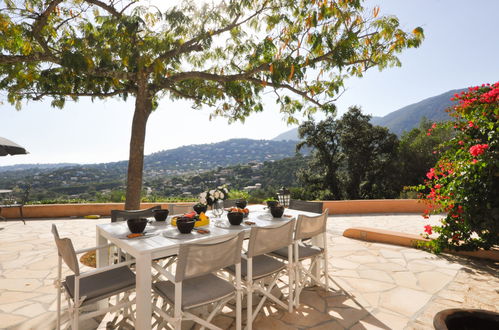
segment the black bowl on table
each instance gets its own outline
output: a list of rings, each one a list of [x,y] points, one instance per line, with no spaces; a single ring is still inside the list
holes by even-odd
[[[243,220],[244,214],[239,212],[230,212],[226,214],[231,225],[239,225],[241,224]]]
[[[154,219],[155,217],[156,221],[164,221],[167,219],[169,212],[169,210],[167,209],[158,209],[153,211]]]
[[[193,209],[197,214],[204,213],[202,212],[206,213],[207,209],[207,205],[205,204],[197,204],[193,206]]]
[[[278,206],[278,201],[268,201],[266,202],[268,207],[270,208]]]
[[[177,229],[178,229],[180,233],[185,234],[187,234],[191,232],[194,227],[195,223],[195,220],[191,218],[185,217],[181,217],[176,220]]]
[[[273,206],[275,207],[270,207],[270,213],[271,213],[273,217],[278,218],[282,217],[284,212],[284,207],[282,206]]]
[[[127,220],[127,224],[129,229],[132,233],[142,233],[144,230],[148,222],[149,221],[145,218],[131,218]]]
[[[243,199],[241,199],[235,202],[236,207],[242,209],[246,208],[247,204],[247,201]]]

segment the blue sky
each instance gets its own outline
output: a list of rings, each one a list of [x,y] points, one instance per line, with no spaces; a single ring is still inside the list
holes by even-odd
[[[426,38],[420,48],[407,50],[400,56],[402,67],[389,69],[379,72],[375,69],[367,72],[362,79],[352,79],[346,82],[347,90],[337,103],[340,116],[350,105],[360,105],[366,113],[378,116],[383,116],[402,107],[450,90],[499,80],[499,41],[496,34],[499,29],[499,1],[493,0],[425,0],[415,1],[393,0],[368,0],[365,7],[381,6],[381,14],[396,14],[405,30],[411,30],[417,26],[424,27]],[[55,163],[59,162],[98,163],[127,159],[133,108],[133,98],[126,102],[113,100],[91,102],[82,98],[78,103],[70,103],[62,110],[51,108],[48,102],[30,102],[18,112],[0,97],[3,102],[0,106],[0,136],[6,137],[29,149],[30,155],[0,157],[0,166],[22,163]],[[146,154],[183,145],[219,142],[231,138],[270,139],[290,128],[282,120],[275,104],[270,98],[263,113],[251,115],[244,124],[228,124],[223,118],[208,121],[209,109],[197,111],[191,109],[189,102],[173,102],[163,98],[159,107],[149,118],[145,148]]]

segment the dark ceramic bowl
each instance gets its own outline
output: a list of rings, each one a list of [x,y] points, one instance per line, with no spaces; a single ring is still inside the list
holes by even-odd
[[[247,201],[242,199],[235,202],[236,207],[241,208],[239,209],[243,209],[246,208],[247,204]]]
[[[179,233],[187,234],[191,232],[194,227],[195,223],[195,220],[190,218],[184,218],[180,217],[182,218],[178,218],[176,222],[177,226],[177,229],[181,232]]]
[[[235,212],[230,212],[226,214],[231,225],[239,225],[242,223],[243,219],[243,213]]]
[[[153,211],[154,217],[156,220],[157,221],[164,221],[167,219],[169,212],[169,210],[167,209],[158,209],[160,210],[155,210]]]
[[[203,212],[206,213],[207,209],[207,205],[201,204],[197,204],[193,206],[194,211],[198,214],[203,213]]]
[[[278,205],[278,201],[268,201],[266,202],[268,207],[270,208],[274,207]]]
[[[270,213],[271,213],[273,217],[278,218],[282,217],[282,216],[284,212],[284,207],[282,206],[276,206],[274,207],[270,207]]]
[[[132,218],[127,220],[127,224],[129,229],[132,233],[142,233],[144,230],[148,222],[146,218]]]

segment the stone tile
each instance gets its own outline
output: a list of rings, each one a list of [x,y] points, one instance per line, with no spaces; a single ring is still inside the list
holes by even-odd
[[[1,294],[0,295],[0,304],[12,303],[14,302],[27,300],[41,295],[38,293],[28,292],[10,291],[6,291]]]
[[[345,329],[344,327],[337,322],[335,321],[330,321],[323,324],[310,328],[307,329],[310,330],[341,330]],[[294,329],[296,329],[295,327]]]
[[[379,311],[373,313],[368,317],[362,320],[361,324],[365,325],[370,324],[378,327],[382,329],[403,329],[407,324],[409,320],[408,318],[380,309]]]
[[[386,262],[382,263],[380,262],[378,263],[366,264],[365,263],[364,268],[375,269],[386,271],[390,271],[394,272],[399,271],[404,271],[408,269],[404,266],[396,263],[390,262]]]
[[[333,270],[336,269],[348,269],[353,270],[358,268],[359,267],[359,263],[355,263],[348,260],[342,259],[337,259],[333,261],[330,266]]]
[[[435,271],[431,272],[422,272],[416,275],[418,279],[419,285],[426,291],[430,293],[434,293],[440,290],[446,286],[452,279],[452,277],[448,275],[438,272]]]
[[[41,282],[40,281],[35,279],[17,278],[18,279],[0,279],[0,290],[10,290],[27,292],[31,292],[37,289],[41,286]]]
[[[304,304],[315,309],[320,312],[324,313],[326,308],[326,301],[319,296],[316,292],[308,290],[303,290],[300,296],[300,304],[302,305]]]
[[[380,299],[380,306],[397,313],[408,317],[412,317],[416,313],[431,299],[431,295],[425,292],[415,290],[408,288],[397,287],[392,290],[388,292],[384,293]]]
[[[370,269],[368,270],[359,270],[358,272],[360,277],[364,279],[368,279],[378,281],[392,283],[394,283],[394,279],[386,272],[381,270],[374,270]]]
[[[266,330],[264,329],[273,330],[295,330],[296,328],[297,327],[293,326],[287,324],[280,320],[271,317],[267,317],[265,318],[261,318],[253,323],[253,328],[255,329],[259,329]]]
[[[328,314],[336,319],[339,324],[346,328],[350,327],[369,314],[365,309],[359,307],[355,308],[335,308],[328,311]]]
[[[42,304],[38,303],[33,303],[21,308],[16,310],[12,313],[18,314],[16,315],[21,315],[25,316],[30,317],[36,316],[45,312],[45,309]]]
[[[21,323],[23,321],[27,320],[27,318],[23,316],[10,314],[11,313],[0,313],[0,324],[5,328]]]
[[[382,256],[387,259],[403,259],[404,257],[402,253],[396,250],[383,248],[384,249],[380,249],[379,252],[381,255]]]
[[[407,269],[413,272],[420,272],[434,270],[435,268],[433,265],[424,261],[412,261],[407,264]]]
[[[395,272],[391,274],[395,280],[397,286],[416,289],[420,290],[421,289],[418,284],[418,280],[414,273],[410,272]]]
[[[301,306],[292,313],[285,313],[281,320],[287,324],[292,324],[296,327],[310,327],[315,326],[321,323],[332,320],[331,316],[326,313],[321,313],[312,308],[305,306]]]
[[[386,291],[395,287],[395,284],[366,279],[345,279],[349,284],[354,289],[361,293],[365,293],[376,292]]]

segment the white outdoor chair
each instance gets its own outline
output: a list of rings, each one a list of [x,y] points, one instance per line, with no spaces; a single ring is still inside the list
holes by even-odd
[[[172,204],[168,204],[168,209],[170,210],[169,214],[171,215],[175,215],[188,213],[193,211],[193,206],[191,205],[184,205]]]
[[[93,250],[103,248],[108,248],[110,244],[102,246],[89,248],[75,251],[72,242],[69,238],[60,238],[56,227],[53,223],[52,230],[58,251],[58,275],[55,284],[57,288],[57,329],[60,329],[61,323],[61,295],[63,290],[66,294],[71,328],[77,330],[79,326],[79,322],[88,319],[110,312],[114,312],[124,308],[124,317],[130,316],[132,320],[134,319],[131,311],[131,307],[135,302],[129,298],[130,293],[135,287],[135,275],[128,267],[133,261],[124,262],[81,273],[76,255]],[[115,306],[110,304],[105,308],[80,315],[81,308],[85,306],[116,295],[117,297]],[[66,264],[73,273],[73,275],[66,276],[64,281],[62,281],[62,260]],[[125,293],[122,299],[119,299],[119,293]]]
[[[244,234],[242,232],[221,242],[208,244],[185,244],[180,246],[176,270],[174,275],[158,265],[152,266],[169,280],[153,283],[154,292],[163,298],[163,309],[153,305],[154,311],[159,314],[158,323],[158,330],[168,323],[175,329],[180,330],[182,320],[191,320],[207,328],[218,330],[223,330],[210,322],[219,311],[231,300],[235,298],[236,302],[236,329],[241,330],[241,253]],[[232,265],[235,269],[235,287],[233,282],[228,282],[213,273]],[[216,304],[206,319],[193,314],[189,310],[211,304]]]
[[[295,305],[298,306],[301,292],[305,286],[309,278],[328,290],[329,286],[328,261],[327,250],[326,226],[328,214],[328,208],[321,215],[313,216],[299,215],[297,220],[294,238],[294,249],[293,253],[294,257],[293,266],[295,273]],[[289,259],[289,253],[287,248],[282,248],[272,252],[271,255],[283,259]],[[309,240],[313,238],[322,238],[323,246],[314,246]],[[310,258],[310,264],[308,268],[301,262]],[[324,283],[320,280],[324,276]],[[322,259],[322,266],[319,264]]]
[[[263,306],[267,298],[291,312],[293,308],[293,279],[294,275],[291,267],[292,263],[292,237],[295,221],[290,221],[278,227],[253,227],[251,230],[247,253],[243,255],[241,270],[244,285],[247,296],[247,320],[246,329],[252,330],[252,324],[258,313]],[[288,270],[288,304],[285,303],[271,293],[283,270]],[[280,248],[288,249],[289,255],[288,265],[283,262],[265,254]],[[262,294],[263,296],[256,308],[253,311],[253,291]],[[228,267],[227,269],[230,273],[234,273],[234,267]]]

